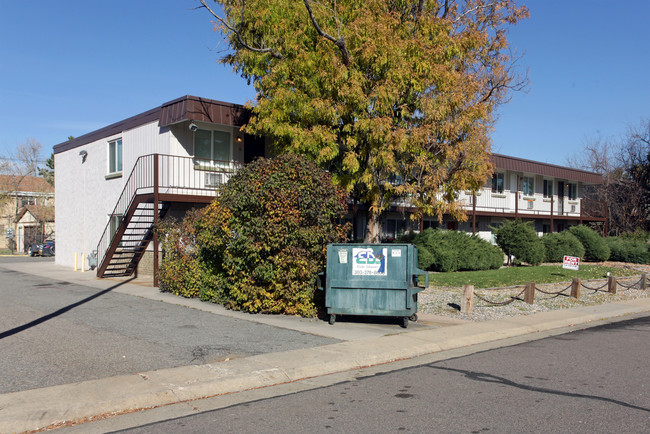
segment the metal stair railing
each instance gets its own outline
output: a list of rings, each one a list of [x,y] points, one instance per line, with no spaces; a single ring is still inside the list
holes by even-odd
[[[153,190],[153,170],[147,170],[153,168],[153,162],[156,154],[150,154],[139,157],[134,166],[127,180],[120,196],[110,216],[121,216],[125,215],[140,190],[145,188]],[[97,269],[99,274],[105,261],[110,258],[106,257],[114,236],[120,233],[120,227],[116,228],[115,233],[111,233],[111,219],[109,219],[98,244],[97,251],[98,265]],[[123,219],[119,226],[126,226],[127,222]]]
[[[149,194],[217,196],[219,187],[223,184],[242,167],[243,163],[230,161],[202,160],[191,157],[177,156],[161,154],[147,154],[139,157],[134,166],[126,182],[122,192],[110,216],[124,216],[119,226],[112,234],[110,218],[97,245],[97,270],[100,277],[104,262],[111,259],[107,256],[116,236],[122,237],[123,230],[129,223],[130,218],[127,214],[138,195]]]

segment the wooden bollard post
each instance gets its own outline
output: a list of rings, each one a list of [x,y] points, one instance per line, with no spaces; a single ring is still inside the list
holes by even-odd
[[[646,290],[647,288],[647,273],[643,273],[641,276],[640,289],[642,290]]]
[[[535,283],[529,281],[526,285],[524,296],[524,302],[528,303],[529,304],[534,304],[535,288]]]
[[[571,297],[574,298],[579,299],[580,297],[580,292],[581,280],[578,278],[573,278],[571,288]]]
[[[608,292],[613,293],[611,294],[616,294],[617,290],[617,285],[616,278],[613,276],[609,276],[608,279]]]
[[[462,285],[463,292],[461,302],[461,313],[471,314],[473,310],[474,292],[474,285]]]

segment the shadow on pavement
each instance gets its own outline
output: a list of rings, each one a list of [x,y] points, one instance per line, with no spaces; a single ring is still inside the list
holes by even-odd
[[[52,313],[48,314],[28,323],[0,333],[0,339],[6,338],[21,332],[35,326],[57,317],[73,309],[105,294],[126,283],[130,282],[136,278],[134,276],[133,278],[126,280],[101,291],[75,303],[64,307]]]
[[[550,394],[572,398],[581,398],[611,403],[616,404],[621,406],[646,412],[650,412],[650,408],[641,407],[618,400],[601,396],[576,393],[547,388],[533,386],[515,382],[506,378],[486,373],[472,371],[432,365],[429,365],[430,368],[463,374],[467,378],[471,380],[490,383],[494,383],[517,388],[528,391]]]

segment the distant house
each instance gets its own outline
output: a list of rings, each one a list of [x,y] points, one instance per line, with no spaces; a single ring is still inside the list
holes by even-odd
[[[184,96],[142,113],[55,146],[56,192],[57,264],[73,267],[76,254],[97,255],[97,273],[100,277],[150,274],[156,270],[159,259],[158,241],[151,228],[163,216],[183,217],[188,209],[206,205],[217,195],[220,187],[241,167],[259,156],[269,155],[267,139],[246,135],[239,130],[251,114],[244,106],[192,96]],[[382,225],[384,239],[394,238],[407,230],[421,230],[434,226],[477,233],[491,240],[491,228],[507,218],[520,218],[533,221],[538,233],[559,231],[568,226],[589,221],[604,221],[604,216],[586,215],[582,197],[585,186],[601,182],[599,174],[495,154],[491,157],[497,171],[474,196],[469,192],[460,192],[458,198],[464,204],[470,219],[462,224],[448,217],[441,223],[430,217],[411,223],[407,215],[411,210],[408,202],[396,203],[386,212]],[[354,222],[356,236],[363,238],[367,213],[361,206],[351,206],[348,218]]]
[[[16,223],[18,230],[17,245],[23,246],[23,251],[28,251],[29,244],[37,244],[47,240],[54,239],[55,231],[55,224],[54,219],[55,213],[53,205],[28,205],[23,207],[16,217]]]
[[[0,175],[0,248],[6,249],[10,248],[9,239],[6,234],[12,230],[15,250],[19,252],[26,252],[29,245],[35,243],[54,238],[54,188],[42,178],[31,176]],[[30,213],[26,218],[25,213]],[[21,218],[25,220],[20,223]]]

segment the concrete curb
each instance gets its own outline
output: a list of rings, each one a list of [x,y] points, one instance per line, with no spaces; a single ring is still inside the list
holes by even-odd
[[[121,413],[285,383],[412,358],[432,353],[602,320],[650,311],[650,297],[601,305],[554,311],[479,323],[470,323],[435,329],[429,329],[334,344],[314,348],[259,355],[220,363],[173,368],[0,395],[0,432],[20,432],[39,429],[69,421],[80,420],[108,413]]]

